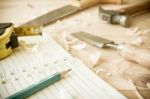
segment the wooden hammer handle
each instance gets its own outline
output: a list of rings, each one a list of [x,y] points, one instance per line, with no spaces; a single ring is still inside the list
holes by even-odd
[[[150,9],[150,0],[146,1],[138,3],[137,3],[127,6],[124,8],[119,9],[118,12],[123,13],[121,14],[132,15],[136,13],[141,11]]]
[[[142,49],[132,45],[121,45],[119,46],[118,47],[118,52],[122,57],[126,59],[140,64],[150,69],[150,50],[146,49]]]
[[[79,5],[81,9],[87,8],[91,6],[95,5],[99,3],[112,3],[121,4],[122,2],[122,0],[72,0],[74,4],[75,3]]]
[[[123,0],[100,0],[100,3],[103,4],[103,3],[106,4],[112,3],[113,4],[122,4],[123,2]]]

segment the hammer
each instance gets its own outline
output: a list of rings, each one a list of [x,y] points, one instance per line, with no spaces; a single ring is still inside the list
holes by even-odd
[[[132,17],[139,14],[144,13],[150,10],[150,0],[148,1],[142,2],[130,5],[125,7],[118,10],[104,10],[103,8],[99,7],[99,11],[100,19],[103,19],[101,20],[105,21],[110,24],[119,24],[125,27],[128,27],[130,24],[131,17]]]

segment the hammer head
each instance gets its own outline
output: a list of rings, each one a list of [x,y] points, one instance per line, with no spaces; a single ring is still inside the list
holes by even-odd
[[[123,15],[116,11],[112,10],[105,10],[100,7],[99,8],[99,12],[100,20],[101,18],[104,22],[105,21],[110,24],[119,24],[125,27],[128,27],[129,25],[129,21],[130,17],[126,15]]]

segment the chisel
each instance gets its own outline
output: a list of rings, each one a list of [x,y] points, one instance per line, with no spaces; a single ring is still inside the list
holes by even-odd
[[[92,35],[88,33],[82,32],[76,32],[78,33],[74,33],[71,35],[77,38],[90,44],[99,48],[106,47],[110,47],[116,49],[119,55],[120,55],[124,58],[131,61],[138,63],[150,69],[150,50],[145,49],[141,49],[135,46],[128,44],[116,44],[114,41],[108,40],[104,38]]]

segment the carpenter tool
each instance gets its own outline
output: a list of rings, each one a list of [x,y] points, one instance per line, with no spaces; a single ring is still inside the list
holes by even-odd
[[[49,24],[65,17],[80,11],[84,9],[100,3],[102,2],[103,3],[120,3],[123,1],[121,0],[72,0],[72,4],[64,6],[55,10],[49,12],[45,14],[34,19],[29,21],[29,22],[23,24],[20,26],[26,26],[41,25],[45,26]]]
[[[106,47],[110,47],[116,49],[119,55],[120,55],[124,58],[131,61],[138,63],[148,68],[150,68],[150,51],[145,49],[141,49],[131,45],[127,44],[116,44],[114,41],[108,40],[104,38],[96,36],[83,32],[76,32],[78,33],[74,33],[71,35],[77,38],[90,44],[99,48]]]
[[[125,27],[128,27],[130,24],[131,17],[133,17],[140,14],[150,11],[150,0],[148,1],[146,1],[138,3],[133,4],[125,7],[118,10],[105,10],[101,7],[99,7],[99,11],[100,19],[103,19],[101,20],[105,21],[110,24],[119,24]]]
[[[68,69],[68,70],[61,72],[56,73],[51,76],[48,77],[38,82],[37,83],[30,86],[12,95],[6,98],[7,99],[23,99],[37,92],[50,85],[51,85],[56,82],[63,78],[70,70],[71,72],[71,69]]]
[[[18,41],[18,36],[28,36],[37,35],[41,35],[42,33],[42,26],[32,26],[28,27],[30,26],[26,27],[28,26],[24,27],[20,27],[16,28],[13,26],[13,23],[0,23],[0,59],[4,58],[12,53],[13,49],[18,47],[19,46]]]

